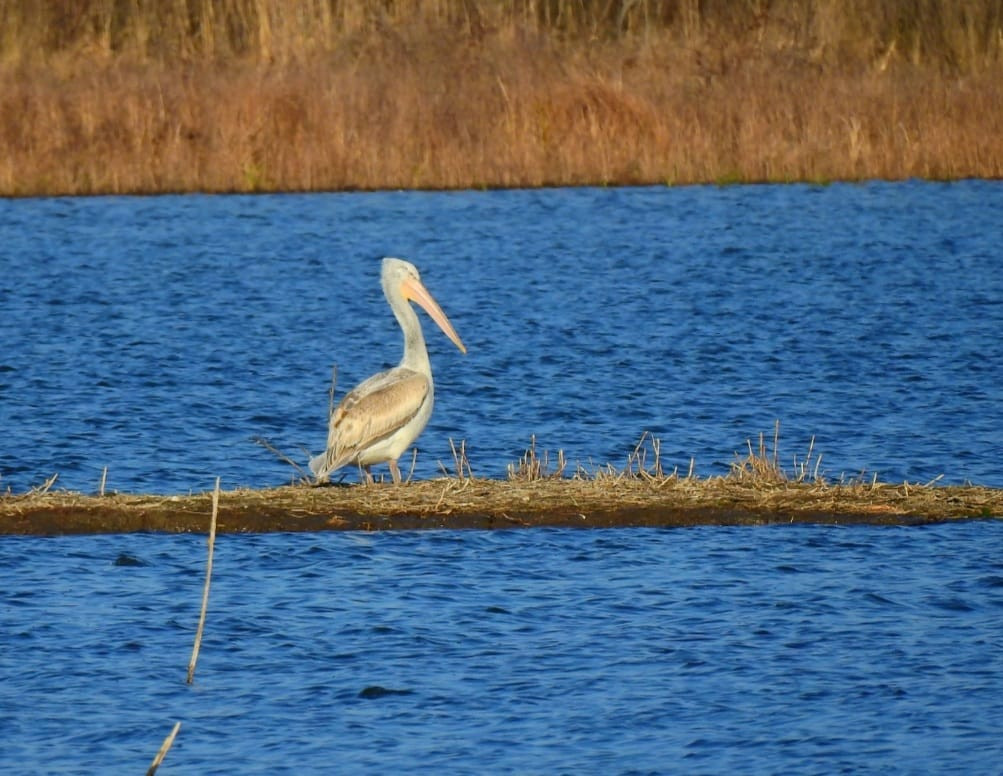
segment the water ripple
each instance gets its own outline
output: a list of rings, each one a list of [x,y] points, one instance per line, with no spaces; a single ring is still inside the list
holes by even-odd
[[[9,636],[1,656],[0,770],[141,770],[175,718],[183,721],[181,737],[165,763],[165,771],[279,773],[325,770],[336,759],[340,772],[664,772],[683,762],[688,772],[847,770],[956,773],[991,771],[1003,753],[993,721],[1003,714],[1003,639],[997,621],[1003,598],[1000,576],[1001,523],[983,522],[909,528],[801,526],[651,530],[220,536],[206,633],[194,686],[183,679],[195,629],[205,558],[205,537],[137,535],[45,539],[9,537],[0,542],[0,629]]]
[[[337,362],[341,390],[397,360],[400,337],[380,295],[376,258],[383,252],[413,257],[470,348],[464,359],[436,334],[428,337],[441,398],[421,445],[417,476],[434,476],[450,457],[448,438],[466,439],[475,473],[499,477],[536,434],[540,448],[564,450],[571,462],[620,462],[646,429],[663,439],[663,463],[705,475],[724,472],[745,441],[783,421],[783,458],[803,457],[812,434],[829,478],[875,472],[886,480],[1003,483],[997,461],[1003,438],[1002,270],[998,246],[1003,243],[1003,186],[997,182],[913,183],[894,184],[606,189],[534,191],[10,200],[0,201],[0,242],[7,254],[0,277],[0,422],[6,433],[0,485],[23,490],[58,472],[65,487],[93,492],[107,464],[109,489],[162,492],[210,488],[217,473],[225,486],[283,484],[292,472],[251,440],[264,435],[285,451],[317,450],[324,440],[329,368]]]

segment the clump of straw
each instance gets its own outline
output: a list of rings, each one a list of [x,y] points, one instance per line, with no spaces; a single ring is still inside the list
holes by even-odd
[[[823,479],[820,475],[821,455],[815,455],[814,447],[815,437],[811,437],[807,453],[804,459],[799,461],[795,454],[792,474],[788,475],[781,464],[779,456],[779,443],[780,421],[776,420],[774,430],[772,451],[769,450],[763,432],[759,434],[758,449],[754,450],[751,440],[747,440],[748,454],[741,459],[736,452],[736,459],[731,465],[729,478],[748,483],[770,485],[792,482],[800,483],[807,482],[821,483]]]

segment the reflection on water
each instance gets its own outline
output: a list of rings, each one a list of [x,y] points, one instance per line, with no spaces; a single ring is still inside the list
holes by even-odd
[[[827,186],[756,186],[528,191],[12,200],[0,202],[0,423],[4,430],[0,485],[23,491],[58,471],[62,487],[94,491],[107,464],[111,490],[166,492],[209,489],[218,473],[225,487],[281,485],[293,471],[251,440],[260,435],[303,461],[324,444],[329,372],[336,362],[341,391],[400,358],[400,334],[378,287],[378,257],[388,253],[413,259],[470,349],[464,358],[424,319],[439,393],[435,413],[421,440],[417,476],[435,476],[450,457],[448,439],[466,440],[475,475],[500,477],[536,434],[540,449],[564,449],[570,462],[621,462],[645,430],[661,438],[664,462],[705,475],[722,473],[748,439],[782,421],[782,458],[803,456],[813,434],[828,478],[876,472],[884,480],[1003,483],[999,461],[1003,430],[1003,268],[1001,264],[1003,184],[971,181],[953,184],[908,183]]]

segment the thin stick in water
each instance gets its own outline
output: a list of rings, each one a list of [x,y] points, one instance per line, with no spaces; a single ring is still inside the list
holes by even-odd
[[[212,501],[212,513],[208,543],[208,558],[205,583],[203,593],[200,617],[195,638],[192,655],[189,663],[187,675],[187,684],[192,683],[205,623],[208,603],[212,570],[214,544],[216,531],[220,491],[220,477],[217,476]]]
[[[282,461],[293,467],[302,478],[307,479],[312,478],[312,473],[304,469],[293,459],[273,446],[267,439],[260,437],[254,437],[252,441],[256,444],[271,452]]]
[[[178,733],[182,723],[178,721],[163,742],[147,772],[147,776],[153,776],[164,759],[167,753],[171,747]]]
[[[412,479],[416,465],[416,462],[418,451],[417,447],[412,449],[412,459],[408,475],[405,481],[406,483],[410,483]]]

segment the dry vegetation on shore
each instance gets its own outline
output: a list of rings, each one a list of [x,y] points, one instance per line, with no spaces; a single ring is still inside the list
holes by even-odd
[[[454,472],[433,480],[388,484],[312,487],[305,484],[258,490],[241,489],[223,492],[218,498],[218,530],[225,533],[348,530],[405,530],[439,528],[502,528],[552,526],[589,528],[641,526],[732,525],[800,522],[906,524],[969,518],[1003,518],[1003,490],[972,486],[936,486],[936,482],[889,484],[859,477],[830,483],[818,473],[818,461],[810,444],[804,458],[785,471],[778,454],[779,424],[774,432],[772,447],[760,436],[758,448],[749,443],[747,456],[737,457],[728,475],[704,478],[663,470],[657,439],[645,434],[622,466],[610,464],[588,471],[579,466],[570,472],[563,455],[538,452],[534,442],[504,480],[473,478],[462,445],[454,448]],[[0,495],[0,534],[114,533],[140,531],[205,532],[215,510],[213,493],[164,496],[119,494],[93,495],[51,490],[55,478],[30,493]]]
[[[315,0],[293,4],[272,0],[86,0],[76,3],[0,0],[0,194],[479,187],[759,180],[1003,177],[1003,0],[843,0],[746,0],[739,2],[684,0]]]

